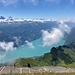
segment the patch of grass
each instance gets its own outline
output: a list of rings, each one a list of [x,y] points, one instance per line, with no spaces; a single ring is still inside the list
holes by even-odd
[[[75,75],[75,73],[52,73],[46,72],[44,73],[36,73],[24,74],[18,74],[20,73],[12,74],[0,74],[3,75]]]
[[[38,66],[38,61],[30,58],[26,59],[27,58],[22,58],[18,59],[16,64],[14,64],[18,67],[27,67],[27,64],[30,63],[31,67]]]

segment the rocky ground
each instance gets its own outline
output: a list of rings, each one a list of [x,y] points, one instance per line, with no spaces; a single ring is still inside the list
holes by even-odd
[[[33,73],[46,72],[53,72],[66,73],[70,73],[75,72],[75,69],[67,68],[61,67],[57,67],[49,66],[51,67],[43,66],[45,67],[40,67],[26,68],[19,68],[8,66],[4,66],[0,68],[0,74],[6,73],[4,74],[15,73]]]

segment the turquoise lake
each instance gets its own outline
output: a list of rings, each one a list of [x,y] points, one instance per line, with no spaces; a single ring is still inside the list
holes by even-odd
[[[63,45],[64,44],[64,40],[62,40],[57,44],[51,46],[47,46],[43,47],[42,44],[42,38],[40,38],[34,41],[32,41],[32,42],[34,46],[34,48],[31,48],[26,44],[22,46],[15,49],[16,50],[6,52],[3,54],[1,60],[0,58],[0,63],[3,63],[14,60],[15,59],[25,57],[26,58],[36,56],[40,56],[44,54],[45,53],[50,52],[50,49],[53,47],[60,46],[58,45]]]

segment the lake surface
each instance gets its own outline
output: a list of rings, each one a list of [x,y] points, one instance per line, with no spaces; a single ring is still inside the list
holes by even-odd
[[[15,59],[24,57],[28,58],[27,57],[40,56],[44,54],[45,53],[50,52],[50,49],[53,47],[60,46],[58,45],[63,45],[64,44],[64,40],[60,40],[62,41],[57,44],[51,46],[47,46],[43,47],[42,44],[42,38],[40,38],[34,41],[32,41],[34,48],[31,48],[26,44],[22,46],[15,49],[16,50],[6,52],[1,55],[0,56],[0,63],[3,63],[14,60]]]

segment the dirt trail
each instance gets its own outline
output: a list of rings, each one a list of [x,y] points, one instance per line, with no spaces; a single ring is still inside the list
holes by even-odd
[[[14,67],[16,68],[9,66],[4,66],[0,68],[0,74],[6,73],[4,74],[13,73],[32,73],[45,72],[57,72],[61,73],[65,72],[63,73],[67,72],[70,73],[75,72],[75,69],[68,68],[60,67],[51,67],[53,66],[48,67],[46,66],[42,67],[38,67],[26,68],[18,68]]]

